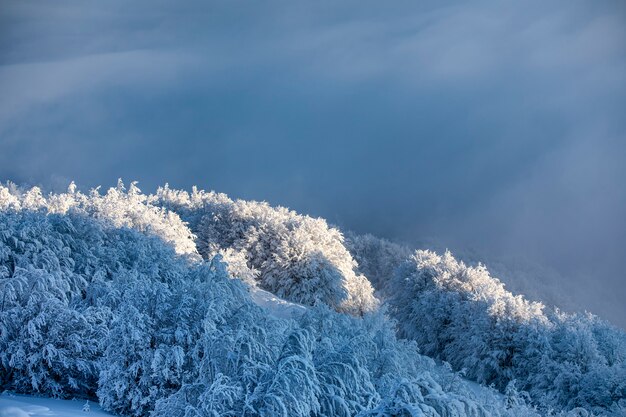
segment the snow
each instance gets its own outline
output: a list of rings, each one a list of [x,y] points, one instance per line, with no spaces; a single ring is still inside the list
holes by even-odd
[[[100,404],[114,414],[162,417],[186,415],[242,415],[249,412],[279,417],[416,415],[528,417],[538,415],[533,406],[567,412],[575,404],[601,415],[624,416],[623,383],[626,378],[626,334],[591,316],[546,312],[542,306],[510,293],[484,266],[467,266],[449,254],[406,250],[370,237],[351,237],[354,258],[345,247],[342,233],[327,223],[262,203],[235,202],[219,194],[195,192],[191,195],[164,190],[160,196],[142,196],[134,185],[127,193],[121,184],[102,197],[96,190],[85,196],[71,187],[70,193],[44,197],[37,188],[23,193],[0,185],[0,371],[0,390],[84,398],[97,392]],[[8,391],[0,396],[0,416],[48,416],[106,415],[96,403],[85,408],[85,400],[69,401],[10,395]],[[366,275],[375,276],[383,308],[379,309]],[[467,382],[463,378],[493,384],[494,389]]]
[[[90,412],[83,411],[86,400],[65,400],[37,397],[25,395],[10,394],[5,392],[0,395],[0,417],[29,417],[48,416],[71,417],[95,417],[114,416],[102,410],[98,404],[90,401],[89,406]]]
[[[304,306],[284,300],[267,291],[252,286],[249,291],[252,301],[259,306],[267,310],[273,317],[284,319],[296,318],[305,313],[307,309]]]
[[[465,385],[474,396],[475,398],[480,400],[484,400],[492,398],[496,398],[502,402],[505,400],[505,396],[494,389],[482,385],[474,381],[468,379],[462,378]]]

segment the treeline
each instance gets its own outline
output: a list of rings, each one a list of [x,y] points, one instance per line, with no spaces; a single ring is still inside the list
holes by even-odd
[[[97,189],[83,195],[72,184],[66,193],[43,195],[39,189],[22,190],[12,185],[0,188],[0,388],[51,395],[97,397],[105,408],[124,415],[189,416],[223,415],[332,416],[542,415],[591,413],[620,416],[626,408],[625,334],[591,315],[568,315],[512,295],[481,266],[468,267],[447,253],[441,256],[425,251],[412,252],[405,247],[370,236],[344,236],[327,222],[263,203],[232,200],[222,194],[195,190],[191,193],[162,187],[153,195],[143,195],[134,182],[127,190],[121,182],[102,195]],[[293,320],[278,319],[253,303],[246,289],[255,286],[311,308],[306,314]],[[503,395],[467,385],[462,376],[499,390]],[[438,365],[418,352],[446,362]]]
[[[404,259],[397,254],[406,252],[406,248],[371,236],[353,236],[348,244],[365,273],[372,273],[379,293],[389,307],[389,314],[397,321],[399,336],[416,341],[423,354],[449,362],[455,370],[484,385],[492,385],[502,392],[513,386],[518,390],[528,393],[533,402],[543,411],[583,408],[599,414],[623,415],[626,410],[626,333],[591,314],[567,314],[555,309],[547,309],[540,303],[530,302],[507,291],[499,280],[491,276],[483,265],[472,267],[458,261],[448,252],[442,255],[421,250]]]
[[[75,203],[83,198],[72,193],[42,199],[37,190],[20,194],[5,187],[0,190],[0,389],[65,397],[95,398],[109,411],[128,416],[414,416],[490,416],[537,415],[523,404],[511,405],[488,389],[476,395],[457,374],[418,353],[415,343],[396,339],[394,325],[378,312],[358,317],[340,314],[321,304],[295,320],[277,319],[251,301],[244,283],[231,277],[219,256],[203,261],[192,254],[180,253],[180,242],[191,235],[186,231],[159,237],[162,223],[180,224],[167,213],[153,208],[131,190],[115,189],[91,202]],[[152,228],[135,214],[146,211],[156,224]]]

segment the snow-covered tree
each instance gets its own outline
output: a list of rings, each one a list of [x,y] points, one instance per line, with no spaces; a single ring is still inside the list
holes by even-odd
[[[368,234],[364,235],[358,235],[354,233],[348,233],[345,244],[348,249],[358,264],[358,270],[367,277],[376,291],[384,297],[391,280],[398,266],[411,256],[412,252],[408,247]]]
[[[329,227],[324,220],[301,215],[282,207],[272,207],[265,203],[229,199],[226,195],[195,190],[191,194],[173,190],[166,186],[159,189],[150,201],[177,213],[188,223],[196,237],[198,250],[205,257],[210,257],[217,252],[230,249],[245,255],[248,267],[257,273],[257,282],[260,287],[289,300],[308,305],[322,302],[340,311],[358,315],[373,310],[377,305],[371,285],[365,276],[356,273],[357,264],[344,245],[344,238],[338,229]]]
[[[67,193],[51,194],[44,196],[39,188],[35,187],[29,190],[23,190],[12,184],[0,185],[0,209],[43,211],[48,213],[65,214],[69,212],[78,213],[109,222],[115,227],[128,227],[158,237],[173,245],[177,253],[192,255],[197,254],[193,235],[177,214],[152,205],[148,203],[148,197],[141,192],[134,181],[127,191],[122,181],[118,180],[117,186],[110,188],[105,195],[101,195],[98,188],[93,190],[87,195],[78,191],[74,183],[70,184]]]
[[[620,379],[626,370],[626,339],[625,334],[590,315],[569,315],[554,311],[545,312],[542,304],[528,301],[507,291],[498,279],[491,277],[484,266],[469,267],[453,258],[449,251],[442,256],[428,251],[419,251],[398,268],[388,291],[390,312],[397,321],[400,335],[415,340],[423,353],[449,362],[457,370],[465,370],[468,377],[486,385],[493,384],[503,392],[516,379],[519,388],[528,392],[535,403],[544,408],[570,409],[581,407],[600,412],[618,407],[626,394],[626,385]],[[598,379],[598,375],[605,375],[602,384]]]

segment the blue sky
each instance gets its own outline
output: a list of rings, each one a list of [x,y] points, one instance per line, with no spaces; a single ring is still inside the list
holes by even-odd
[[[167,181],[174,187],[215,189],[235,197],[265,200],[330,220],[345,228],[411,242],[428,242],[482,259],[514,266],[503,277],[513,289],[555,300],[568,308],[589,309],[626,327],[626,56],[626,5],[620,1],[492,2],[426,1],[422,2],[324,1],[311,2],[265,1],[8,1],[0,10],[0,179],[64,189],[72,178],[82,188],[113,185],[118,177],[138,181],[146,192]]]

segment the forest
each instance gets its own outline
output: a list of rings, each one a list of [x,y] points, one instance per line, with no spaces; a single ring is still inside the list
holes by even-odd
[[[343,232],[323,220],[262,202],[235,200],[216,192],[174,190],[166,185],[147,195],[133,182],[127,188],[120,179],[116,187],[82,193],[72,182],[65,193],[43,193],[37,186],[26,190],[10,182],[0,187],[0,390],[61,398],[82,398],[99,402],[104,409],[121,416],[285,416],[414,416],[622,416],[626,411],[626,333],[594,315],[564,312],[512,293],[481,264],[467,264],[447,252],[416,250],[372,236]],[[293,315],[277,314],[271,303],[258,303],[258,291],[268,292],[284,305],[293,306]]]

